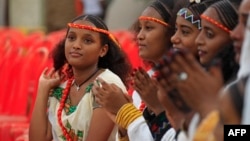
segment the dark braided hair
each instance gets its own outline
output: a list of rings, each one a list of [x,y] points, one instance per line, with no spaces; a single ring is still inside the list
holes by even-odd
[[[211,5],[216,2],[221,1],[219,0],[205,0],[201,1],[201,3],[194,3],[196,2],[190,3],[188,4],[187,7],[192,13],[193,14],[195,19],[197,19],[201,20],[200,15]]]
[[[238,7],[240,5],[240,0],[237,1],[239,1],[237,4],[235,1],[233,6],[232,3],[228,0],[223,0],[218,2],[217,2],[211,5],[210,7],[215,9],[218,14],[220,21],[221,19],[221,24],[222,24],[228,28],[228,29],[233,30],[236,25],[238,20],[238,16],[237,11],[235,7]]]
[[[150,2],[148,7],[152,7],[153,8],[160,14],[164,21],[164,22],[168,23],[169,26],[165,28],[168,28],[167,33],[170,37],[174,34],[175,30],[175,26],[176,16],[177,18],[176,14],[179,10],[180,9],[186,5],[188,1],[186,0],[157,0]],[[139,30],[139,21],[137,20],[135,24],[132,26],[132,30],[136,32],[136,34]]]
[[[221,49],[215,57],[214,59],[216,60],[220,60],[221,67],[224,80],[224,83],[228,83],[232,81],[232,80],[236,78],[239,67],[238,63],[236,62],[234,58],[235,54],[234,49],[232,42],[229,42],[228,44],[221,47]],[[222,24],[226,27],[231,30],[233,30],[237,24],[238,15],[234,6],[233,7],[229,0],[222,0],[211,5],[210,8],[214,8],[219,16],[220,22]],[[240,3],[241,2],[237,3],[240,4]],[[236,7],[238,6],[236,5],[235,5]]]
[[[105,34],[100,33],[101,42],[101,46],[107,44],[109,47],[107,54],[104,56],[99,58],[98,67],[101,68],[107,68],[119,76],[126,86],[128,86],[128,82],[127,78],[129,78],[129,76],[132,70],[132,66],[127,56],[123,50],[113,41]],[[69,29],[68,27],[66,34],[66,37],[56,46],[52,53],[53,61],[55,70],[60,70],[61,72],[63,67],[67,62],[65,55],[65,42]],[[77,17],[71,21],[72,23],[79,20],[83,20],[88,21],[92,23],[98,28],[106,30],[108,30],[108,29],[104,22],[99,17],[90,15],[82,15]],[[73,73],[71,72],[73,71],[68,71],[68,73]],[[72,76],[72,74],[67,75]],[[71,66],[68,67],[71,69]]]

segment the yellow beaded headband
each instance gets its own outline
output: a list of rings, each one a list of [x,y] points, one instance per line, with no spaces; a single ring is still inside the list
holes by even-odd
[[[219,28],[223,30],[228,33],[230,33],[230,30],[225,26],[213,19],[203,14],[200,16],[203,20],[204,19],[213,24]]]
[[[140,16],[139,19],[140,20],[147,20],[156,22],[161,24],[165,26],[169,26],[168,23],[165,22],[155,18],[151,17],[144,16]]]
[[[120,47],[120,45],[113,35],[108,31],[103,29],[98,28],[87,25],[78,24],[72,23],[68,23],[68,27],[73,28],[84,29],[93,31],[105,34],[119,47]]]

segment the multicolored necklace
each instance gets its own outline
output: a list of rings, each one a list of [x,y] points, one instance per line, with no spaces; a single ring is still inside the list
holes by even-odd
[[[73,78],[72,78],[70,79],[69,79],[66,85],[66,87],[63,91],[62,97],[60,101],[60,106],[58,110],[57,116],[58,118],[58,122],[63,132],[63,134],[66,138],[67,141],[72,141],[72,140],[69,133],[68,133],[66,128],[64,127],[61,116],[62,115],[62,111],[65,105],[65,102],[68,96],[70,88],[72,84]]]
[[[60,106],[58,110],[57,116],[58,118],[58,122],[63,132],[63,134],[66,138],[67,141],[72,141],[71,137],[70,136],[70,135],[65,127],[64,127],[61,116],[62,114],[63,108],[65,107],[65,103],[69,93],[70,88],[74,79],[75,78],[70,78],[67,83],[65,89],[64,88],[63,92],[60,102]],[[74,83],[77,87],[77,92],[80,89],[81,85],[88,81],[91,78],[97,73],[99,69],[97,67],[96,71],[93,72],[84,82],[79,85],[77,85],[74,81]]]

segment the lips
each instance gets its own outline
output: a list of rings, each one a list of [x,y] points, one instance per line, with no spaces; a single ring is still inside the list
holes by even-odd
[[[147,46],[144,44],[138,44],[139,49],[144,48]]]
[[[83,55],[77,52],[70,52],[70,55],[73,57],[78,57]]]
[[[175,46],[173,46],[173,49],[177,51],[179,50],[183,50],[183,47]]]
[[[198,50],[198,53],[199,57],[202,57],[207,54],[207,52],[202,50]]]

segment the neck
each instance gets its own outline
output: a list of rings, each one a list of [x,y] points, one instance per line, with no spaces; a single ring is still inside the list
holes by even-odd
[[[78,81],[75,77],[74,85],[76,86],[77,91],[79,91],[79,90],[83,84],[84,84],[90,80],[98,71],[100,69],[96,68],[95,70],[90,73],[88,73],[88,74],[83,81],[79,81],[79,78]]]

